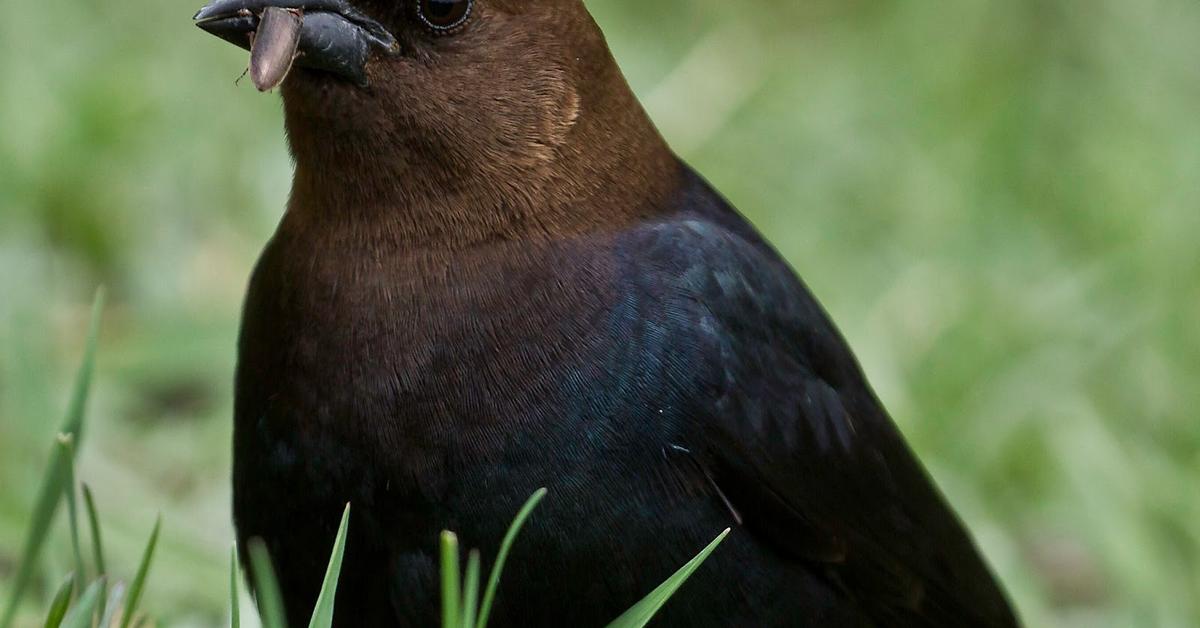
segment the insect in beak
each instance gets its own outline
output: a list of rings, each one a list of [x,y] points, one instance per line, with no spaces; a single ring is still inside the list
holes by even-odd
[[[363,86],[367,84],[365,66],[373,49],[394,55],[400,50],[395,37],[382,25],[364,14],[345,0],[215,0],[195,14],[196,25],[205,31],[251,51],[250,74],[257,88],[266,91],[280,85],[293,65],[328,72]]]

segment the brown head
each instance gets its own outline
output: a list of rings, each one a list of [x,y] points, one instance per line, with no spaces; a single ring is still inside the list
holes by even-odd
[[[628,87],[593,19],[579,0],[355,0],[351,8],[395,40],[370,46],[356,77],[329,71],[309,56],[321,48],[300,42],[301,58],[282,86],[289,140],[297,165],[290,213],[312,221],[379,220],[395,237],[425,245],[461,245],[489,239],[589,230],[658,211],[657,202],[673,185],[679,167]],[[277,0],[272,6],[300,7],[308,19],[328,6],[345,7],[341,0]],[[245,26],[253,28],[256,8],[251,5]]]

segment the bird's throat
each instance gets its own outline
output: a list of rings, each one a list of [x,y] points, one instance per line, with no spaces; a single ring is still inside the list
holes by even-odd
[[[556,148],[553,158],[536,163],[513,161],[498,163],[484,155],[450,153],[418,130],[400,129],[383,134],[358,131],[358,126],[336,127],[297,123],[289,110],[288,132],[296,167],[288,213],[291,220],[328,228],[347,228],[379,243],[415,248],[465,248],[492,241],[558,238],[597,230],[614,229],[668,210],[666,200],[681,180],[681,164],[638,108],[635,123],[645,126],[640,133],[619,134],[599,125],[580,124],[572,141]]]

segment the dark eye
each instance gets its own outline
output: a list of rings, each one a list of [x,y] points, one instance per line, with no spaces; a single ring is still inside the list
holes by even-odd
[[[466,22],[472,10],[473,0],[418,0],[418,14],[421,20],[434,32],[446,32],[457,28]]]

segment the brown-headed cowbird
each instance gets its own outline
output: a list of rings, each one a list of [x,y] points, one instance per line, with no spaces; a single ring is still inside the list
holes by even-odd
[[[287,135],[296,165],[287,212],[253,273],[245,307],[236,378],[234,512],[239,539],[263,538],[277,566],[290,621],[302,625],[314,603],[343,504],[353,503],[353,516],[336,612],[339,625],[431,626],[437,623],[438,578],[435,555],[439,530],[452,529],[490,561],[514,511],[539,486],[551,491],[518,540],[501,583],[493,626],[595,626],[611,620],[657,585],[728,525],[735,531],[661,612],[659,626],[1013,626],[1015,617],[971,539],[893,425],[835,326],[787,264],[741,216],[668,148],[636,100],[580,0],[232,0],[218,0],[196,15],[202,28],[253,51],[255,83],[267,90],[281,80]]]

